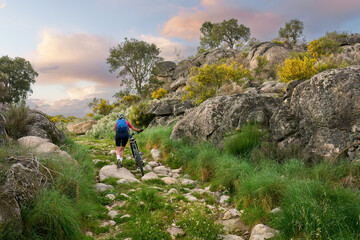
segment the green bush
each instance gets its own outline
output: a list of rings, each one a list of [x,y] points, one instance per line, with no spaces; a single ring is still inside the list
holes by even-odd
[[[313,239],[358,239],[360,231],[359,221],[360,211],[360,201],[359,194],[343,188],[333,188],[326,184],[318,181],[294,181],[286,189],[281,206],[281,211],[278,216],[273,221],[275,228],[279,229],[284,239],[296,238]]]
[[[260,145],[260,140],[263,135],[256,124],[247,124],[242,128],[240,132],[226,139],[224,145],[225,151],[230,154],[239,156],[243,155],[249,155],[253,149]]]
[[[104,117],[104,115],[99,114],[94,116],[93,115],[93,119],[97,121],[98,121]]]
[[[141,127],[147,127],[153,119],[154,117],[154,115],[148,113],[149,107],[149,105],[145,102],[139,102],[138,104],[134,105],[131,107],[131,111],[129,115],[129,121],[136,126]]]
[[[24,210],[23,215],[25,234],[26,235],[33,239],[80,239],[81,232],[78,213],[75,209],[74,206],[70,200],[55,190],[46,190],[41,192],[35,199],[32,207]]]
[[[5,112],[6,123],[5,124],[5,128],[9,136],[15,139],[17,139],[23,136],[28,129],[27,128],[29,124],[32,120],[28,115],[28,107],[25,106],[25,102],[20,104],[10,104],[7,112]]]

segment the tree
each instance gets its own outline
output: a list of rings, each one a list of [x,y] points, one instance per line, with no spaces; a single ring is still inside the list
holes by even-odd
[[[237,19],[231,18],[233,19],[225,20],[223,22],[219,23],[204,22],[200,30],[203,35],[200,39],[200,49],[211,49],[219,47],[222,43],[223,44],[227,43],[228,47],[233,48],[237,45],[242,44],[248,41],[250,37],[250,29],[242,24],[238,25]]]
[[[102,98],[98,99],[93,97],[92,102],[91,101],[88,105],[92,110],[95,114],[106,115],[110,114],[112,110],[115,106],[114,105],[109,103],[109,101]]]
[[[23,58],[17,57],[13,59],[7,56],[0,57],[0,74],[1,90],[7,93],[0,96],[0,102],[11,102],[18,103],[26,99],[29,93],[33,93],[32,92],[30,85],[35,83],[35,79],[39,74],[34,70],[29,62]]]
[[[284,28],[280,28],[279,32],[279,36],[282,38],[284,38],[288,41],[295,45],[300,37],[303,35],[304,26],[303,22],[297,19],[293,19],[286,23]]]
[[[143,97],[146,93],[145,88],[149,82],[151,78],[152,72],[157,63],[163,60],[160,56],[159,58],[160,51],[155,44],[151,44],[141,41],[134,39],[129,40],[125,37],[125,41],[121,43],[116,47],[110,49],[110,55],[107,59],[107,62],[110,66],[110,72],[114,72],[120,70],[117,77],[123,77],[121,84],[126,86],[129,88],[135,88],[138,94]]]

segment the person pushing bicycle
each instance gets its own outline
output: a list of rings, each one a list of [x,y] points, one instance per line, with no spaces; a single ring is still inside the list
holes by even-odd
[[[121,167],[123,167],[122,160],[123,160],[124,152],[125,147],[129,139],[129,128],[137,132],[142,132],[143,130],[144,129],[139,129],[132,126],[126,119],[125,114],[123,114],[123,113],[119,115],[118,119],[115,124],[115,129],[116,133],[115,136],[116,150],[117,162],[117,166],[119,166],[119,162]]]

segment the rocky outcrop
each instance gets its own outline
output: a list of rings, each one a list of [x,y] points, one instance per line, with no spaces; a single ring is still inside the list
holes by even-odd
[[[237,128],[241,128],[248,122],[257,122],[267,127],[270,118],[280,105],[282,100],[278,98],[264,96],[243,94],[239,94],[237,95],[216,97],[209,99],[196,108],[188,112],[175,126],[171,135],[172,138],[176,138],[189,137],[193,139],[213,142],[218,145],[221,143],[227,132],[233,131]]]
[[[310,79],[295,86],[292,93],[270,120],[270,128],[274,139],[278,141],[280,147],[283,148],[292,145],[298,145],[303,151],[304,156],[311,157],[333,157],[346,147],[352,144],[360,141],[360,66],[353,66],[345,68],[330,70],[317,74]],[[356,158],[360,157],[359,150],[352,148],[346,153],[351,157]]]
[[[258,57],[266,57],[267,60],[273,65],[280,65],[289,56],[292,49],[288,48],[281,44],[272,42],[264,42],[254,46],[250,51],[247,57],[248,62],[249,60],[250,68],[252,70],[256,68],[258,63],[257,58]]]
[[[349,34],[347,37],[343,38],[342,38],[338,40],[341,46],[350,45],[354,45],[358,43],[360,43],[360,35],[359,33],[355,33],[353,34]]]
[[[148,112],[149,114],[153,114],[156,116],[162,116],[173,115],[174,111],[174,105],[178,104],[181,101],[177,99],[163,99],[165,100],[160,100],[160,101],[152,105]]]
[[[21,209],[14,196],[10,193],[0,189],[0,226],[6,228],[12,228],[17,232],[21,232],[23,227],[23,224],[21,216]]]
[[[267,94],[270,96],[283,96],[285,93],[284,89],[286,88],[286,84],[282,82],[272,81],[267,81],[262,84],[259,91],[260,94]]]
[[[349,63],[352,65],[359,65],[360,63],[360,43],[357,43],[353,45],[347,45],[343,47],[342,48],[340,53],[335,56],[335,61],[339,63]]]
[[[37,110],[29,109],[28,114],[28,115],[31,120],[28,126],[27,127],[27,131],[21,136],[37,136],[39,137],[48,139],[53,143],[57,144],[62,143],[65,138],[65,137],[64,133],[57,128],[54,123],[49,120],[44,113],[41,112]]]
[[[67,126],[67,130],[72,133],[74,133],[80,135],[84,134],[88,131],[92,129],[92,126],[97,124],[97,121],[95,120],[90,120],[75,124],[70,124]]]
[[[173,74],[177,64],[171,61],[164,61],[159,63],[158,63],[156,67],[154,72],[157,78],[161,83],[162,81],[162,88],[169,90],[171,84],[173,81]]]

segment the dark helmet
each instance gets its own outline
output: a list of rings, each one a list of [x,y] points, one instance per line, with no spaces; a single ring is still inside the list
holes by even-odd
[[[125,117],[126,119],[125,114],[121,113],[118,117],[120,119],[125,119]]]

